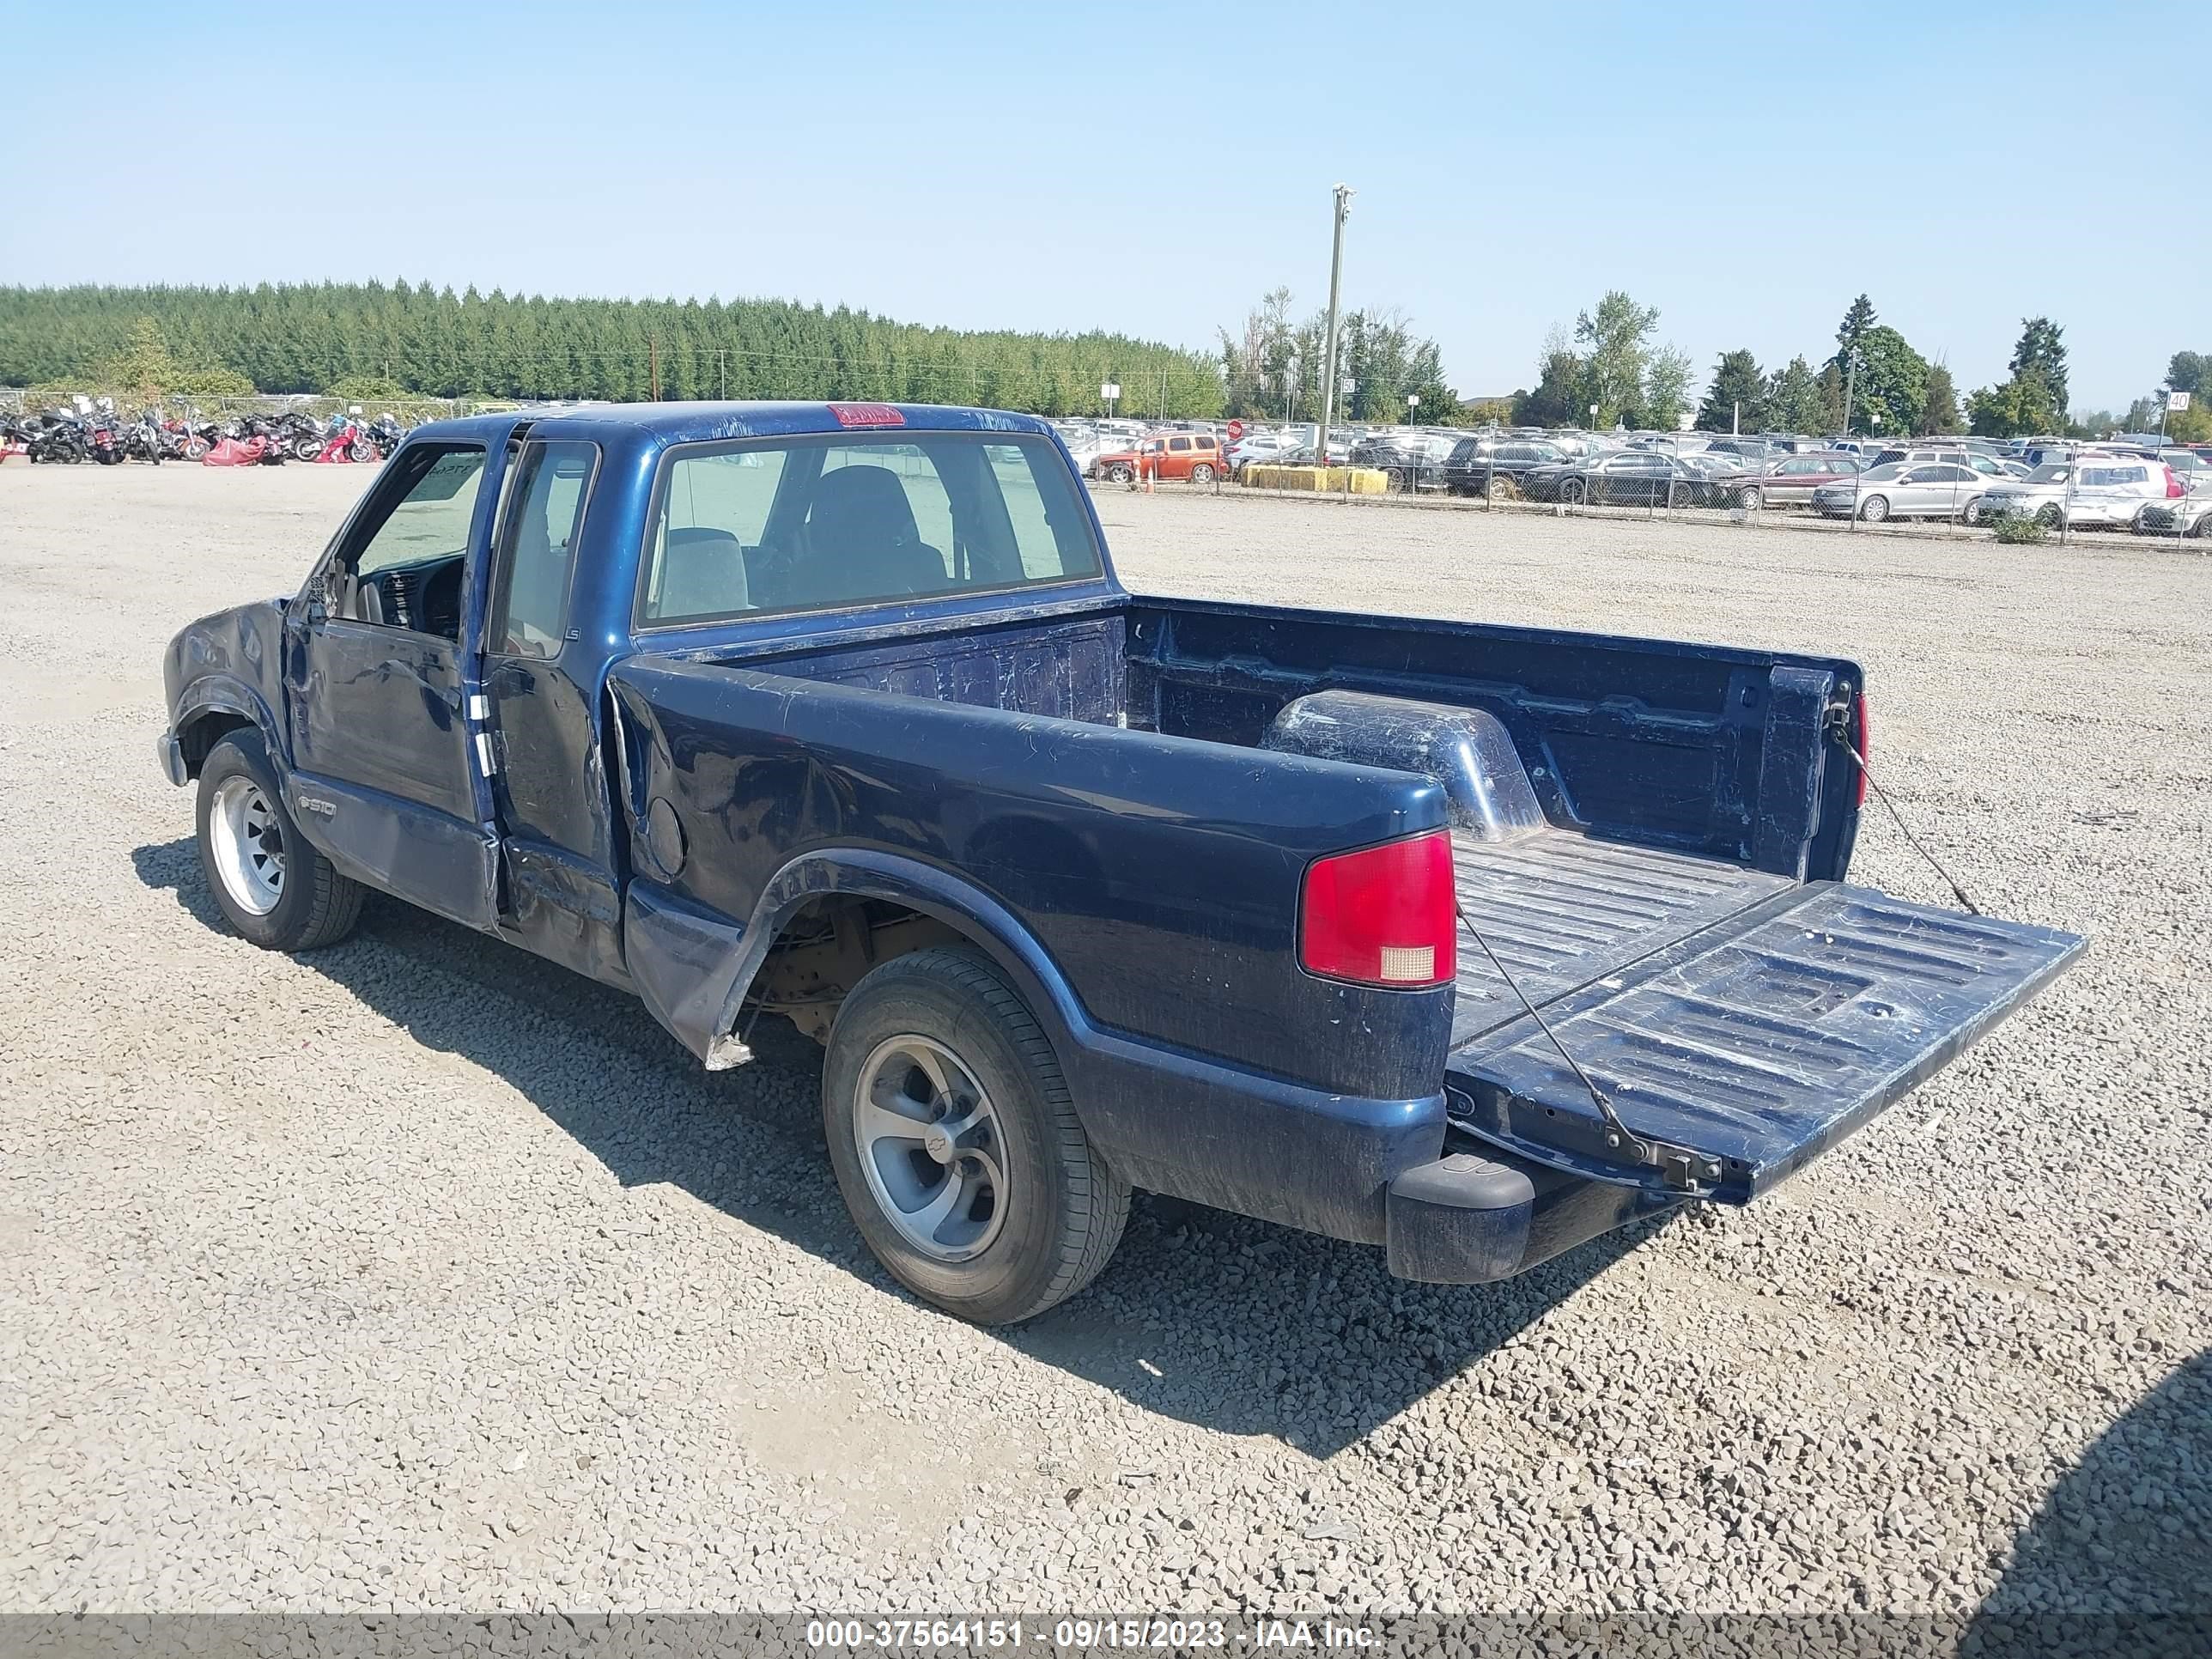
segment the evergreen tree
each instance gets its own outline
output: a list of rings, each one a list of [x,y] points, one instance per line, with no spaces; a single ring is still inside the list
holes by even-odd
[[[1767,421],[1768,382],[1750,349],[1739,349],[1723,353],[1717,362],[1715,376],[1698,417],[1697,428],[1708,432],[1757,431],[1763,429]]]
[[[1853,301],[1845,313],[1836,335],[1838,358],[1844,357],[1877,322],[1877,314],[1868,295],[1863,293]]]
[[[2023,319],[2023,331],[2008,367],[2015,381],[2026,377],[2039,380],[2062,422],[2069,405],[2067,352],[2063,342],[2063,331],[2045,316]]]
[[[1539,381],[1534,390],[1516,392],[1510,420],[1514,424],[1553,427],[1582,427],[1589,417],[1586,405],[1581,401],[1584,368],[1580,358],[1566,346],[1565,335],[1554,331],[1540,364]]]
[[[1959,430],[1961,419],[1953,379],[1945,365],[1938,362],[1929,368],[1924,398],[1920,416],[1913,430],[1920,435],[1953,434]]]
[[[1809,430],[1824,435],[1840,434],[1844,428],[1849,386],[1845,374],[1840,364],[1832,360],[1823,367],[1817,381],[1820,401],[1820,419]]]

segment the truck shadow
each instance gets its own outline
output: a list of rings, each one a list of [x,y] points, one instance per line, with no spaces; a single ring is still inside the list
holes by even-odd
[[[1419,1286],[1389,1278],[1378,1248],[1348,1244],[1139,1193],[1117,1257],[1085,1296],[999,1338],[1020,1352],[1117,1392],[1145,1409],[1226,1433],[1271,1436],[1324,1457],[1365,1436],[1501,1346],[1666,1223],[1664,1218],[1610,1235],[1503,1285]],[[705,1073],[635,1000],[499,941],[391,900],[370,896],[357,933],[345,944],[300,958],[428,1048],[458,1055],[514,1086],[626,1187],[672,1183],[728,1216],[779,1236],[883,1287],[897,1289],[856,1238],[831,1176],[818,1114],[819,1050],[792,1027],[763,1020],[753,1036],[761,1060],[732,1072]],[[133,850],[138,878],[213,929],[223,926],[205,890],[193,841],[185,838]]]
[[[1981,1605],[1958,1648],[1960,1659],[2024,1659],[2084,1653],[2128,1655],[2132,1659],[2200,1659],[2212,1650],[2212,1350],[2187,1359],[2100,1437],[2049,1492],[2034,1518],[2015,1538],[2002,1576]]]

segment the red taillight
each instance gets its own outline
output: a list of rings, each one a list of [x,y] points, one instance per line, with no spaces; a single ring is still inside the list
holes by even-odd
[[[1854,724],[1855,741],[1862,763],[1856,766],[1855,807],[1863,807],[1869,793],[1869,781],[1867,763],[1870,762],[1870,732],[1869,704],[1865,695],[1862,694],[1854,700]]]
[[[2166,493],[2168,499],[2179,499],[2187,494],[2186,489],[2171,465],[2165,466],[2166,483]]]
[[[1448,834],[1440,830],[1315,861],[1305,872],[1300,925],[1299,960],[1307,971],[1325,977],[1394,988],[1426,988],[1452,981],[1456,968],[1456,914],[1451,848]]]
[[[899,427],[904,424],[903,416],[897,409],[887,404],[875,403],[830,403],[828,407],[841,426],[847,428],[879,427]]]

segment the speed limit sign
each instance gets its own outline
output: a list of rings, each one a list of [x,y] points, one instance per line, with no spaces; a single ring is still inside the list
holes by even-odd
[[[1243,424],[1240,419],[1232,419],[1227,423],[1226,433],[1229,441],[1233,443],[1240,440],[1243,434]]]

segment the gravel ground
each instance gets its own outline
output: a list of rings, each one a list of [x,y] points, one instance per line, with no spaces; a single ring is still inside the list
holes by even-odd
[[[1845,651],[1870,668],[1877,771],[1988,909],[2095,935],[2087,963],[1941,1079],[1753,1212],[1699,1212],[1498,1288],[1402,1286],[1373,1251],[1140,1200],[1119,1258],[1089,1296],[1012,1334],[972,1330],[907,1299],[854,1243],[829,1176],[805,1045],[733,1074],[702,1074],[635,1003],[395,903],[374,902],[355,940],[306,961],[262,954],[214,927],[190,841],[191,802],[155,771],[161,642],[192,615],[294,585],[362,482],[349,471],[54,470],[0,470],[0,877],[12,919],[0,963],[0,1607],[42,1610],[653,1607],[1893,1610],[2202,1608],[2212,1537],[2212,959],[2204,878],[2212,851],[2212,561],[2102,539],[2059,550],[1112,492],[1101,503],[1133,587]],[[1942,890],[1878,818],[1863,836],[1858,876],[1920,899]]]

